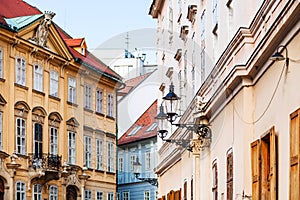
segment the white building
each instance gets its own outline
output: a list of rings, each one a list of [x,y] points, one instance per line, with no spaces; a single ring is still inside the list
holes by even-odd
[[[234,1],[230,0],[192,1],[153,0],[149,14],[158,20],[158,44],[160,48],[157,58],[160,74],[162,96],[166,95],[163,85],[169,85],[172,80],[175,86],[175,93],[181,97],[181,108],[182,116],[179,123],[198,122],[201,117],[207,118],[209,122],[212,136],[208,147],[204,147],[195,133],[184,128],[166,127],[169,131],[169,137],[174,141],[190,140],[193,153],[178,145],[166,141],[159,150],[160,162],[156,169],[159,183],[158,194],[159,199],[214,199],[300,199],[300,189],[299,154],[300,124],[299,117],[300,99],[298,79],[300,74],[298,50],[300,42],[299,27],[299,13],[300,5],[299,1]],[[284,62],[275,62],[268,59],[277,51],[282,54]]]

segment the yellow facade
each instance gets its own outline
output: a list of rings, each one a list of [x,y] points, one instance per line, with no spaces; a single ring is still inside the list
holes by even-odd
[[[84,199],[85,195],[91,195],[93,200],[96,195],[103,195],[105,200],[109,194],[115,198],[116,188],[116,147],[116,91],[120,84],[120,79],[95,70],[93,68],[76,61],[61,37],[54,24],[50,24],[47,47],[41,47],[30,41],[39,25],[40,19],[17,32],[0,27],[0,48],[2,55],[1,62],[2,72],[0,82],[0,111],[2,118],[1,148],[0,155],[1,159],[0,178],[0,199],[18,199],[17,194],[23,194],[18,187],[25,186],[26,199],[32,199],[34,194],[41,192],[42,199],[50,199],[50,189],[57,190],[58,199]],[[53,97],[50,93],[50,76],[54,70],[58,75],[58,95]],[[101,103],[102,109],[101,113],[96,112],[96,90],[102,91],[103,98]],[[69,82],[71,76],[75,81],[74,103],[69,102],[70,91]],[[108,116],[108,94],[113,97],[112,116]],[[18,71],[17,62],[24,59],[26,64],[23,72]],[[18,84],[19,73],[23,73],[25,84]],[[36,74],[38,64],[41,68],[41,76],[38,82]],[[90,97],[86,97],[85,84],[90,86]],[[85,108],[85,98],[90,98],[90,108]],[[89,153],[90,166],[84,167]],[[49,134],[57,134],[57,139],[53,137]],[[39,187],[33,185],[40,185],[43,190],[39,191]],[[50,151],[59,154],[53,156]],[[112,144],[110,151],[107,147]],[[86,135],[90,140],[86,142]],[[74,156],[70,160],[70,153]],[[70,132],[74,139],[70,138]],[[19,137],[20,131],[23,135]],[[40,129],[42,134],[38,134]],[[38,135],[43,139],[38,139]]]

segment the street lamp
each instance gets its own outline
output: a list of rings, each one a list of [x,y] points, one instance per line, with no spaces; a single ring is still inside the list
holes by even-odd
[[[158,183],[157,178],[143,178],[139,177],[140,175],[142,166],[140,162],[139,163],[139,159],[137,156],[136,160],[137,161],[133,163],[134,173],[135,177],[139,180],[147,182],[154,186],[158,187]]]
[[[174,91],[174,86],[172,82],[169,89],[169,93],[166,96],[162,98],[164,100],[166,109],[166,113],[165,114],[163,105],[160,106],[158,115],[155,117],[158,121],[158,135],[162,140],[170,143],[174,143],[177,145],[185,147],[189,150],[190,150],[191,152],[192,148],[189,144],[190,142],[191,141],[182,139],[178,140],[170,139],[165,139],[168,133],[168,131],[164,129],[164,122],[167,118],[167,121],[172,125],[176,126],[180,128],[185,128],[190,131],[195,132],[198,140],[201,140],[201,144],[205,144],[206,145],[202,147],[207,147],[207,142],[202,142],[205,141],[210,141],[211,137],[211,130],[208,125],[208,120],[204,116],[199,118],[199,121],[196,123],[174,123],[175,121],[179,116],[180,115],[176,113],[176,110],[178,106],[178,102],[181,98],[177,96]]]
[[[277,61],[281,61],[285,60],[286,62],[286,67],[290,66],[289,65],[289,62],[288,51],[285,45],[279,45],[277,48],[276,52],[270,57],[270,60]],[[285,49],[285,58],[282,54],[282,53],[279,52],[279,50],[281,47],[284,51]]]

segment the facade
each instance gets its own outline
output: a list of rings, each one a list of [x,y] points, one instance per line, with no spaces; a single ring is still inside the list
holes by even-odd
[[[134,173],[134,163],[138,161],[141,165],[140,178],[157,178],[153,170],[157,162],[157,156],[156,158],[157,150],[157,124],[155,119],[157,108],[157,101],[155,101],[137,120],[126,132],[118,141],[118,199],[122,199],[124,200],[128,199],[151,200],[157,199],[156,196],[157,186],[153,185],[146,181],[137,179]]]
[[[52,21],[55,14],[51,12],[42,13],[36,8],[29,5],[23,1],[1,1],[0,16],[0,133],[1,152],[0,187],[0,199],[14,199],[18,200],[33,199],[115,199],[116,189],[116,90],[121,86],[121,77],[88,52],[84,38],[75,39],[71,37]]]
[[[177,140],[189,139],[192,152],[187,151],[184,147],[165,142],[159,148],[159,163],[156,168],[159,183],[158,192],[159,199],[262,199],[299,199],[299,134],[299,98],[297,81],[300,75],[298,50],[299,46],[299,14],[300,5],[298,1],[178,1],[170,1],[153,0],[149,14],[158,20],[158,44],[162,44],[163,51],[158,53],[158,64],[163,69],[161,79],[163,83],[168,83],[170,77],[165,77],[167,66],[173,66],[173,76],[181,73],[182,66],[187,66],[187,72],[199,71],[199,77],[195,76],[195,94],[187,103],[179,122],[184,123],[190,122],[199,123],[200,119],[205,118],[209,121],[212,137],[206,143],[194,133],[184,128],[173,128],[173,132],[169,132],[169,138]],[[178,32],[183,41],[175,44],[175,39],[171,36],[172,32]],[[180,95],[180,81],[173,78],[176,93]],[[270,60],[272,54],[281,55],[282,62]],[[187,45],[194,42],[198,44],[198,48]],[[172,55],[171,47],[179,50]],[[174,64],[173,58],[179,62]]]

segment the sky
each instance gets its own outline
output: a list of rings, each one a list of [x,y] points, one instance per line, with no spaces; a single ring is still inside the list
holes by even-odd
[[[57,14],[53,19],[53,21],[65,30],[70,35],[74,38],[85,38],[89,49],[91,51],[96,48],[118,48],[116,47],[126,48],[126,37],[128,32],[129,49],[146,47],[155,45],[155,41],[153,35],[157,21],[148,15],[152,0],[87,0],[83,1],[65,0],[23,0],[31,5],[36,7],[41,11],[51,11]],[[148,43],[151,39],[151,44],[143,44],[143,41],[137,41],[141,37],[136,37],[134,33],[141,32],[145,35],[145,31],[149,34]]]

